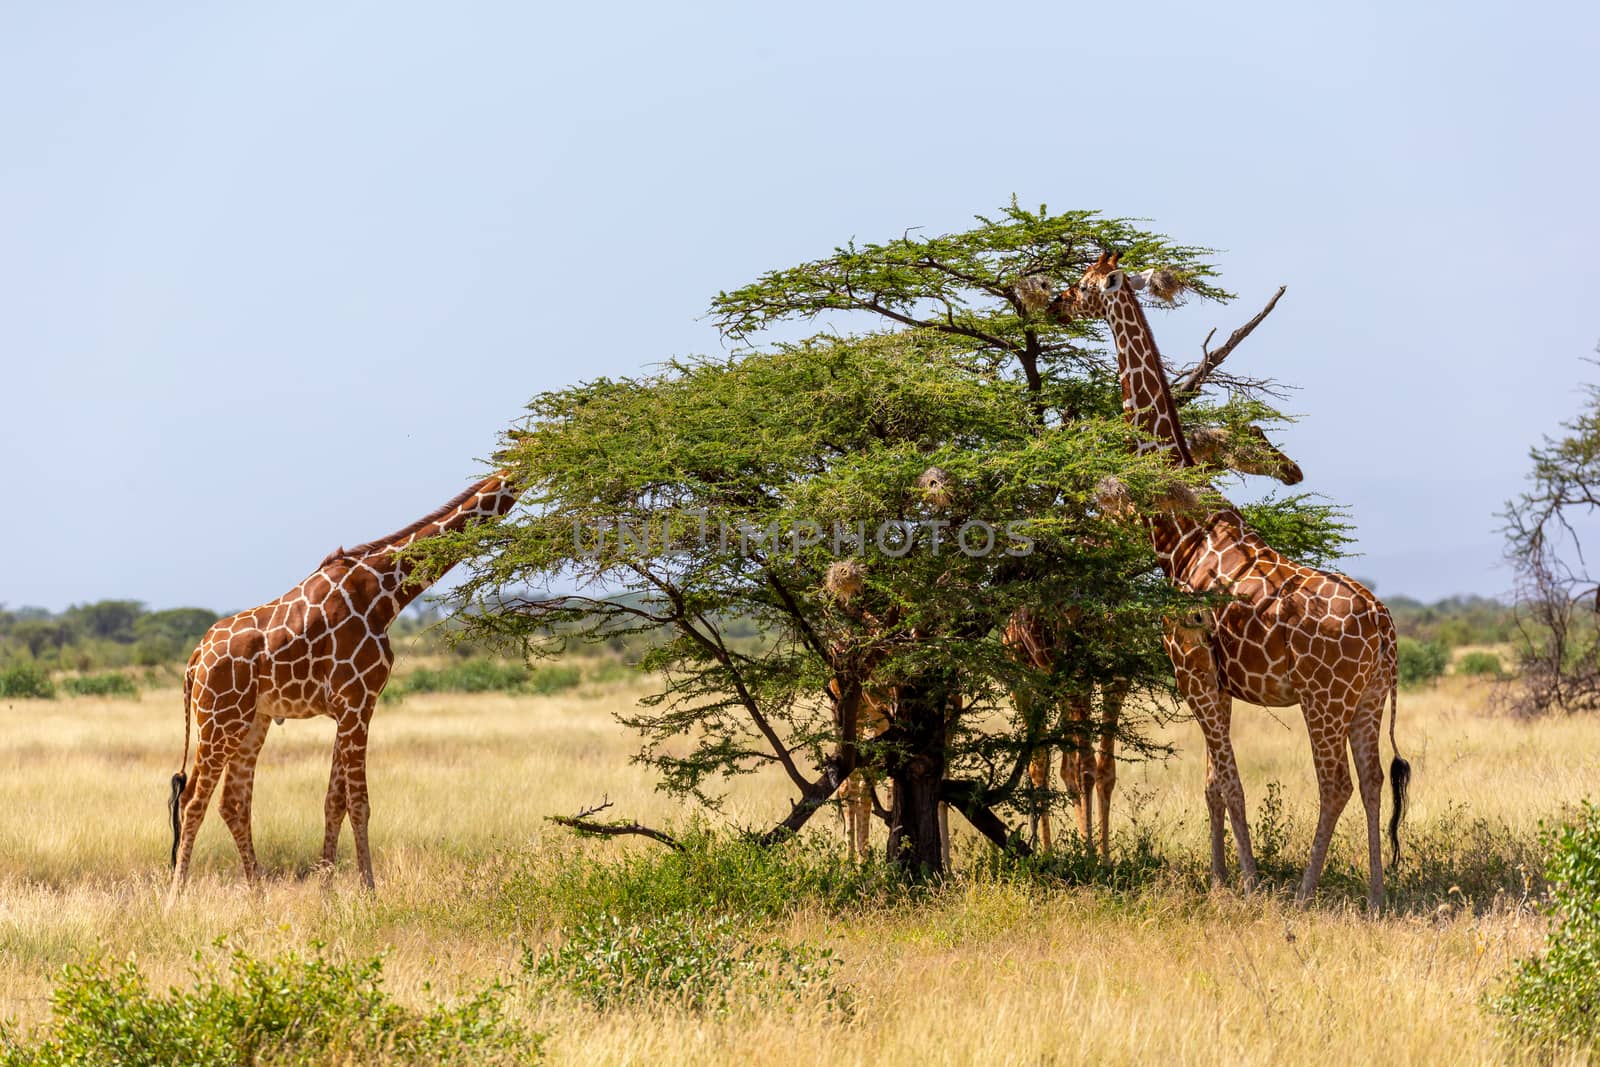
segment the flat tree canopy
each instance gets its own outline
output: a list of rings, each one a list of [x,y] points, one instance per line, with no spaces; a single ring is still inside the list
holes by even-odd
[[[673,360],[632,378],[595,380],[537,396],[498,458],[528,487],[523,508],[502,521],[418,546],[431,569],[468,561],[450,606],[470,636],[514,641],[535,655],[555,654],[570,643],[643,633],[654,639],[641,665],[660,685],[641,707],[619,716],[644,739],[639,759],[658,770],[662,786],[715,806],[730,778],[776,765],[794,783],[794,810],[764,835],[774,842],[799,829],[858,765],[871,761],[895,783],[889,857],[917,874],[940,869],[935,804],[946,800],[999,846],[1026,851],[1011,827],[1038,804],[1025,770],[1037,746],[1082,741],[1058,713],[1062,699],[1122,679],[1146,697],[1170,694],[1171,670],[1159,643],[1164,619],[1203,607],[1159,576],[1144,528],[1100,507],[1096,488],[1113,475],[1140,508],[1171,497],[1178,479],[1203,492],[1213,471],[1175,471],[1156,454],[1138,458],[1098,323],[1058,324],[1046,306],[1051,287],[1075,280],[1103,248],[1122,250],[1124,263],[1166,266],[1199,298],[1224,300],[1205,252],[1093,213],[1029,212],[1014,205],[963,233],[841,248],[821,260],[774,272],[712,300],[711,316],[735,347],[731,354]],[[1312,563],[1336,556],[1345,534],[1336,510],[1296,495],[1244,509],[1265,538]],[[1214,364],[1185,379],[1188,421],[1237,430],[1279,416],[1262,402],[1264,383],[1225,378]],[[1038,614],[1056,635],[1053,670],[1029,669],[1002,642],[1006,622],[1021,608]],[[1133,699],[1117,730],[1129,752],[1150,755],[1149,718],[1172,701]],[[867,740],[857,730],[863,696],[888,696],[897,709],[888,732]],[[802,342],[761,343],[769,325],[816,318],[827,331]],[[751,619],[758,637],[733,636]],[[542,595],[553,584],[575,594]]]

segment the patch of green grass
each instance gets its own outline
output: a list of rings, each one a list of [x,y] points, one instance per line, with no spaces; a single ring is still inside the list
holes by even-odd
[[[575,844],[530,854],[508,870],[500,888],[497,907],[516,923],[532,920],[543,925],[571,928],[608,919],[633,922],[664,914],[736,915],[750,923],[777,921],[805,907],[843,913],[904,899],[909,890],[887,864],[854,862],[840,844],[810,834],[774,847],[702,830],[694,830],[682,836],[683,851],[650,848],[579,860]]]
[[[317,1064],[334,1062],[455,1063],[525,1063],[537,1057],[542,1039],[507,1022],[502,1008],[505,988],[495,983],[459,1004],[418,1012],[397,1006],[382,989],[382,957],[355,964],[329,961],[316,945],[310,958],[291,952],[264,960],[233,950],[224,969],[197,966],[193,989],[154,992],[133,959],[117,962],[100,959],[66,968],[52,995],[52,1020],[34,1032],[0,1029],[0,1064],[4,1067],[65,1067],[69,1065],[185,1065],[227,1067],[249,1063]]]
[[[600,1010],[627,1005],[654,1005],[725,1014],[732,1006],[817,1002],[848,1012],[848,993],[834,983],[836,963],[832,950],[768,938],[749,941],[741,921],[726,915],[708,917],[698,912],[677,912],[626,923],[613,916],[570,929],[560,945],[524,953],[523,970],[539,984],[563,990]]]

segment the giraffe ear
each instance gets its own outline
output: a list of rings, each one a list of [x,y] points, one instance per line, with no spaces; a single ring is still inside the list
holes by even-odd
[[[1102,292],[1109,294],[1117,292],[1121,287],[1127,275],[1121,270],[1112,270],[1104,279],[1101,284]]]
[[[1126,275],[1126,281],[1131,288],[1137,291],[1141,291],[1146,288],[1155,271],[1155,268],[1151,268],[1144,271]]]

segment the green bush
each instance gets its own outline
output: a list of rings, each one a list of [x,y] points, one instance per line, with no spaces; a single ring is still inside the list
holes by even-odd
[[[1567,1044],[1593,1051],[1600,1040],[1600,927],[1600,808],[1585,800],[1576,819],[1545,835],[1552,853],[1545,872],[1551,888],[1550,910],[1557,923],[1547,936],[1545,954],[1519,962],[1505,992],[1491,1001],[1491,1007],[1505,1018],[1513,1034],[1539,1045]]]
[[[736,915],[753,924],[780,920],[805,907],[837,913],[856,913],[862,908],[903,899],[909,891],[886,864],[853,862],[838,841],[811,834],[773,848],[742,837],[730,837],[695,829],[681,836],[682,851],[654,848],[578,859],[576,845],[527,855],[505,874],[494,904],[509,924],[572,927],[595,924],[612,917],[628,923],[666,914]]]
[[[1438,641],[1421,642],[1411,638],[1400,637],[1397,648],[1399,681],[1401,685],[1410,686],[1434,682],[1444,674],[1450,660],[1449,647]]]
[[[526,664],[482,658],[474,658],[437,668],[419,667],[389,688],[398,696],[414,693],[457,692],[477,693],[488,692],[529,693],[546,695],[576,687],[582,680],[581,668],[569,665],[554,665],[531,669]]]
[[[100,674],[71,677],[62,680],[62,688],[67,692],[74,695],[97,696],[114,696],[138,698],[140,690],[136,681],[128,675],[114,672]]]
[[[1488,651],[1472,651],[1464,654],[1455,665],[1454,670],[1457,674],[1468,676],[1485,676],[1500,677],[1504,672],[1502,661],[1496,653]]]
[[[307,958],[290,953],[264,961],[233,951],[224,975],[213,968],[197,972],[194,988],[154,993],[133,961],[67,966],[52,996],[52,1022],[26,1035],[9,1026],[0,1029],[0,1067],[43,1067],[182,1064],[223,1067],[257,1063],[391,1062],[525,1063],[537,1056],[541,1039],[506,1022],[501,1004],[504,988],[495,984],[461,1003],[420,1013],[395,1005],[381,987],[382,958],[360,963],[335,963],[321,957]]]
[[[558,947],[524,952],[524,970],[535,980],[570,993],[601,1010],[623,1005],[665,1005],[693,1011],[725,1012],[733,1004],[820,1001],[837,1008],[848,1009],[848,995],[833,983],[836,962],[831,949],[817,949],[803,943],[791,945],[772,938],[748,942],[740,935],[743,924],[729,916],[706,917],[697,911],[668,914],[626,924],[614,916],[574,928]]]
[[[55,688],[46,670],[32,663],[17,663],[0,671],[0,698],[18,698],[51,699],[55,697]]]

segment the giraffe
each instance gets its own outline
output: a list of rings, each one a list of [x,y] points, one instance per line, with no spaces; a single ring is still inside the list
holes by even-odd
[[[850,851],[858,861],[866,861],[871,856],[870,829],[876,799],[873,769],[864,759],[839,787],[840,813]],[[835,560],[827,569],[823,585],[824,592],[847,614],[863,624],[874,637],[882,633],[884,623],[860,607],[856,599],[865,589],[864,568],[857,560]],[[888,731],[894,722],[898,694],[894,686],[862,685],[856,710],[855,737],[858,743],[870,743]],[[940,801],[937,810],[942,856],[947,866],[950,856],[948,805]],[[827,692],[835,707],[837,721],[844,696],[844,679],[837,674],[828,681]],[[919,486],[937,485],[942,493],[949,477],[937,468],[930,468],[919,480]],[[841,659],[847,657],[847,643],[836,644],[832,652]],[[856,664],[870,672],[870,664],[882,655],[869,655],[867,664]]]
[[[254,886],[260,878],[250,830],[254,766],[271,723],[323,715],[334,718],[337,729],[325,809],[324,866],[332,868],[343,821],[349,815],[362,882],[371,890],[374,885],[368,840],[369,810],[365,761],[369,721],[393,662],[386,630],[426,585],[413,577],[415,565],[397,553],[420,540],[465,527],[471,521],[504,515],[519,498],[506,471],[499,471],[475,483],[444,505],[387,537],[330,553],[310,576],[279,598],[220,620],[204,635],[189,660],[184,679],[185,742],[182,768],[172,778],[173,873],[168,902],[175,900],[187,877],[194,843],[214,789],[221,783],[220,812],[238,847],[246,880]],[[198,734],[192,783],[186,774],[191,723]]]
[[[1075,808],[1081,840],[1109,859],[1110,851],[1109,807],[1116,780],[1115,739],[1119,713],[1129,687],[1121,680],[1099,687],[1101,717],[1095,722],[1093,692],[1070,692],[1063,700],[1063,722],[1074,732],[1074,743],[1062,747],[1060,771],[1066,794]],[[1035,670],[1050,673],[1066,638],[1032,609],[1020,609],[1009,618],[1002,639],[1015,658]],[[1050,788],[1049,746],[1040,746],[1030,760],[1029,773],[1034,789],[1042,794]],[[1038,814],[1039,842],[1043,852],[1053,848],[1050,812],[1046,805]],[[1012,695],[1026,718],[1029,697],[1020,690]],[[1094,836],[1094,800],[1098,796],[1100,813],[1098,845]]]
[[[1387,834],[1398,859],[1398,831],[1411,770],[1394,741],[1397,712],[1397,638],[1390,613],[1373,594],[1349,577],[1300,565],[1269,547],[1230,505],[1197,514],[1155,514],[1146,519],[1160,568],[1180,590],[1229,593],[1233,600],[1209,612],[1209,625],[1170,624],[1163,638],[1179,689],[1199,722],[1207,749],[1206,799],[1210,821],[1212,883],[1224,883],[1224,812],[1233,830],[1245,889],[1257,878],[1241,784],[1230,735],[1232,703],[1235,698],[1274,708],[1299,703],[1308,728],[1319,795],[1319,813],[1310,857],[1296,897],[1304,905],[1314,894],[1336,823],[1352,792],[1348,759],[1353,755],[1367,824],[1370,910],[1380,909],[1384,895],[1379,823],[1383,780],[1380,746],[1384,702],[1389,702],[1393,808]],[[1138,448],[1162,450],[1175,466],[1192,466],[1196,462],[1181,426],[1160,355],[1136,293],[1155,272],[1131,276],[1120,268],[1118,254],[1104,254],[1057,301],[1062,318],[1097,317],[1108,320],[1116,347],[1125,416],[1147,439]]]
[[[1078,742],[1062,749],[1060,774],[1069,800],[1075,808],[1081,840],[1097,845],[1100,856],[1110,857],[1110,802],[1116,783],[1116,731],[1121,709],[1131,687],[1125,680],[1116,679],[1098,687],[1100,718],[1095,721],[1095,692],[1072,692],[1063,701],[1063,721],[1074,731]],[[1299,465],[1271,444],[1257,425],[1243,428],[1249,444],[1245,450],[1235,448],[1228,433],[1205,426],[1186,433],[1197,462],[1246,474],[1269,476],[1291,487],[1304,479]],[[1002,639],[1020,661],[1037,671],[1051,672],[1062,648],[1081,621],[1077,609],[1069,609],[1059,625],[1051,626],[1040,613],[1025,608],[1011,616]],[[1029,775],[1036,792],[1048,793],[1050,774],[1048,746],[1041,746],[1030,762]],[[1047,804],[1038,813],[1039,842],[1044,852],[1053,848],[1050,810]],[[1093,838],[1095,799],[1099,808],[1098,841]],[[1019,690],[1013,698],[1024,702],[1029,698]]]

